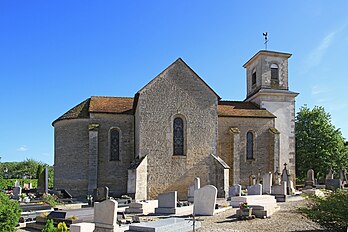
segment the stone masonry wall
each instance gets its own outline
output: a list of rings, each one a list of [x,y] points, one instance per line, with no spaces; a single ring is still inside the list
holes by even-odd
[[[184,199],[187,195],[187,189],[189,185],[193,183],[195,177],[200,177],[201,181],[201,187],[212,182],[209,178],[210,166],[210,155],[217,153],[217,96],[196,75],[189,67],[180,60],[178,60],[163,72],[153,81],[148,84],[140,93],[136,116],[137,128],[139,136],[139,145],[138,155],[141,157],[148,155],[148,199],[155,199],[159,193],[170,191],[178,191],[178,195],[179,199]],[[185,156],[173,156],[173,121],[176,116],[180,117],[184,120],[186,141],[185,139]]]
[[[88,129],[89,121],[88,119],[74,119],[70,120],[65,120],[59,121],[54,124],[54,139],[55,145],[54,168],[55,173],[54,176],[54,188],[59,189],[66,189],[74,196],[81,196],[87,194],[88,182],[88,166],[89,144],[89,133]]]
[[[223,117],[219,117],[218,123],[219,127],[219,156],[231,167],[230,172],[231,174],[237,170],[233,170],[233,152],[233,135],[230,131],[230,128],[238,128],[240,132],[240,142],[239,146],[240,164],[239,168],[240,174],[240,184],[244,185],[248,185],[248,179],[251,174],[256,175],[261,168],[261,174],[271,171],[273,174],[274,170],[270,170],[273,164],[270,164],[273,160],[270,153],[270,146],[273,142],[273,138],[269,131],[269,128],[274,127],[274,118],[255,118]],[[246,135],[249,130],[254,134],[254,160],[246,160]],[[230,175],[230,186],[233,182],[233,175]]]
[[[117,197],[127,193],[128,168],[134,157],[134,116],[130,115],[116,114],[107,114],[95,113],[91,115],[90,123],[99,123],[98,145],[99,149],[98,156],[98,187],[106,186],[109,187],[110,195]],[[110,136],[109,131],[113,128],[118,128],[120,131],[120,161],[110,161],[110,148],[109,144]]]

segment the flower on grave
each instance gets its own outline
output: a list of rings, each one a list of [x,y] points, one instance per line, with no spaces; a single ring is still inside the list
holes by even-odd
[[[240,203],[240,209],[248,209],[249,207],[247,202],[242,202],[244,203]]]

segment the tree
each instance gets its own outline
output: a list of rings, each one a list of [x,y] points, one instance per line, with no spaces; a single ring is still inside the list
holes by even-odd
[[[0,232],[11,232],[16,231],[16,226],[20,217],[21,212],[18,201],[10,200],[8,196],[0,191]]]
[[[331,122],[331,118],[330,114],[325,112],[324,108],[320,106],[316,106],[311,110],[305,105],[299,109],[301,110],[297,113],[295,124],[296,124],[296,169],[298,178],[303,179],[306,175],[307,169],[312,169],[317,173],[317,177],[322,178],[326,175],[326,171],[331,167],[335,170],[339,169],[348,168],[348,154],[347,147],[344,146],[345,141],[340,130],[335,128],[335,127]]]

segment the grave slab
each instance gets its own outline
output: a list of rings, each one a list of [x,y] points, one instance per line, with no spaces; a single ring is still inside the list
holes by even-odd
[[[135,224],[130,225],[129,228],[130,231],[134,231],[159,232],[185,232],[192,231],[193,227],[193,223],[192,220],[189,220],[181,218],[167,218],[169,219],[164,219],[152,222],[150,222]],[[200,222],[196,222],[195,227],[195,228],[199,228],[201,226]]]

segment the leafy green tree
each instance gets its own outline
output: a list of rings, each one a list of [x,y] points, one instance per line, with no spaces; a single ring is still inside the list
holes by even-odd
[[[18,201],[10,200],[8,196],[0,191],[0,232],[12,232],[16,231],[16,226],[20,217],[21,212]]]
[[[347,147],[344,146],[345,141],[340,130],[335,128],[335,127],[331,122],[331,118],[330,114],[325,112],[324,108],[320,106],[315,106],[312,110],[305,105],[299,109],[301,110],[297,113],[295,124],[296,124],[296,163],[297,175],[299,179],[305,178],[307,170],[312,169],[317,173],[317,177],[322,178],[326,175],[326,171],[331,167],[335,170],[344,168],[348,169],[348,154]]]

